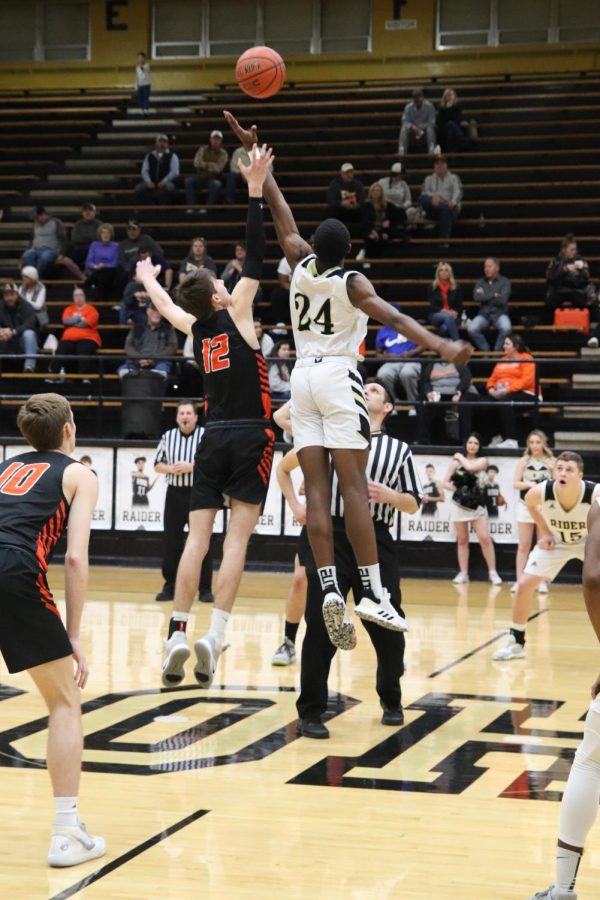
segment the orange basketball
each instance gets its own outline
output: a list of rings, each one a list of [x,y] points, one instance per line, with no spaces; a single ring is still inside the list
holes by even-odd
[[[285,63],[279,54],[270,47],[260,46],[247,49],[239,58],[236,65],[236,81],[243,92],[256,99],[264,99],[275,95],[284,84],[286,74]]]

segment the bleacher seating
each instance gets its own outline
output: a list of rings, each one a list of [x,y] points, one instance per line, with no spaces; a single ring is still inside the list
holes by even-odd
[[[159,132],[167,132],[181,160],[182,175],[191,174],[193,154],[214,127],[222,128],[230,152],[237,144],[224,125],[221,110],[229,107],[245,122],[257,121],[260,136],[276,147],[276,175],[293,208],[302,234],[308,238],[325,213],[325,189],[343,161],[350,160],[366,185],[387,173],[396,156],[400,116],[411,85],[381,84],[294,85],[263,104],[252,101],[227,86],[200,97],[195,93],[152,94],[153,114],[143,118],[123,91],[2,94],[0,149],[0,201],[5,215],[0,223],[0,279],[16,278],[19,257],[30,236],[32,205],[42,203],[69,226],[76,218],[82,200],[94,200],[102,219],[115,225],[119,240],[133,211],[175,267],[186,254],[192,237],[202,233],[220,270],[232,255],[233,244],[242,234],[246,203],[210,207],[196,216],[186,216],[182,191],[174,205],[138,206],[134,191],[142,158]],[[465,193],[462,211],[447,251],[441,251],[439,240],[426,230],[415,231],[410,244],[391,245],[388,257],[372,261],[368,274],[382,296],[420,320],[426,319],[426,288],[440,255],[450,260],[467,299],[466,312],[472,316],[476,305],[468,299],[487,255],[497,255],[513,285],[510,316],[535,354],[545,359],[540,365],[549,432],[590,430],[589,417],[567,416],[561,403],[593,403],[597,392],[595,382],[584,379],[597,365],[598,356],[579,357],[584,338],[575,332],[557,332],[547,325],[530,325],[543,314],[546,266],[566,231],[573,231],[597,281],[600,270],[600,180],[597,175],[600,158],[600,78],[591,75],[509,79],[492,78],[454,82],[465,113],[478,121],[480,139],[469,151],[449,157],[450,167],[461,176]],[[99,303],[106,377],[102,383],[103,403],[119,403],[119,384],[110,355],[122,350],[126,328],[118,325],[114,302]],[[46,280],[52,331],[59,331],[60,311],[71,292],[64,270],[55,269]],[[3,397],[22,395],[36,389],[47,372],[43,360],[36,375],[18,378],[3,371],[0,392]],[[417,154],[409,157],[407,178],[415,199],[424,176],[432,170],[431,158]],[[276,267],[281,254],[270,226],[264,282],[265,297],[276,282]],[[63,389],[97,415],[90,392],[74,379]],[[474,376],[482,380],[492,367],[475,354]],[[428,87],[428,97],[437,102],[446,83]],[[266,298],[258,308],[268,328],[270,308]],[[361,242],[353,237],[354,252]]]

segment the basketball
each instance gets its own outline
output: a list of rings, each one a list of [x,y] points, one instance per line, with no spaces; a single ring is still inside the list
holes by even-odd
[[[236,80],[241,90],[249,96],[256,99],[264,99],[275,95],[284,84],[286,74],[285,63],[279,54],[270,47],[261,46],[248,49],[239,57],[236,66]]]

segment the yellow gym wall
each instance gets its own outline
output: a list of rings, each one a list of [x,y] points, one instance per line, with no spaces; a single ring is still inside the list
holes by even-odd
[[[586,44],[551,47],[540,45],[524,48],[500,48],[438,51],[434,50],[436,0],[409,0],[402,9],[402,18],[418,20],[415,30],[385,30],[385,22],[392,18],[392,0],[372,0],[373,16],[373,52],[369,54],[328,54],[317,57],[299,56],[286,58],[288,81],[362,79],[394,79],[415,82],[435,76],[469,76],[551,72],[588,71],[600,68],[600,48],[593,44]],[[151,25],[151,0],[91,0],[92,18],[92,60],[88,63],[0,63],[0,89],[61,89],[126,87],[132,85],[136,52],[150,47]],[[233,80],[233,59],[220,60],[152,61],[153,87],[157,90],[207,89]],[[106,27],[111,16],[113,28]]]

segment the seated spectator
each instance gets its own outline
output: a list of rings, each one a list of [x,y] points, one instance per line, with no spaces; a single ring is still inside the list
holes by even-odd
[[[263,356],[266,358],[273,356],[273,352],[275,343],[270,335],[264,331],[262,323],[260,318],[256,317],[254,319],[254,327],[256,336],[259,342],[259,348]]]
[[[244,165],[249,165],[250,158],[247,150],[243,146],[237,148],[232,154],[229,165],[229,170],[225,179],[225,195],[224,202],[228,204],[235,204],[237,200],[237,193],[239,188],[243,187],[244,183],[244,179],[239,170],[238,161],[240,158]]]
[[[450,153],[464,151],[468,145],[468,131],[469,123],[464,118],[456,93],[453,89],[449,88],[443,92],[437,116],[437,131],[439,144],[444,153]]]
[[[119,292],[120,273],[119,264],[119,245],[114,239],[114,231],[113,226],[107,223],[103,223],[98,227],[97,240],[93,241],[89,248],[86,260],[87,285],[92,286],[96,289],[98,300],[112,300]]]
[[[551,312],[551,322],[555,310],[566,305],[579,308],[585,308],[593,303],[596,295],[595,287],[591,282],[589,265],[579,253],[576,239],[571,233],[562,238],[560,253],[550,262],[546,272],[546,281],[547,285],[546,304]]]
[[[20,296],[16,284],[8,283],[3,286],[3,298],[0,302],[0,354],[27,354],[24,364],[24,372],[35,372],[38,343],[36,330],[37,324],[36,315],[32,306]]]
[[[275,344],[271,355],[275,359],[270,364],[268,370],[269,383],[271,388],[272,399],[280,401],[285,401],[289,400],[291,395],[290,384],[291,369],[289,363],[285,361],[290,358],[291,348],[288,340],[280,340]]]
[[[414,149],[425,140],[427,152],[433,154],[436,142],[435,133],[435,126],[436,116],[435,109],[432,103],[424,99],[424,93],[422,89],[415,89],[412,95],[413,100],[405,106],[402,117],[402,122],[399,139],[398,155],[405,156],[408,150]]]
[[[346,162],[340,167],[340,174],[330,181],[327,192],[328,215],[338,219],[345,223],[360,223],[362,219],[361,206],[364,201],[365,192],[363,183],[355,177],[353,164]]]
[[[73,225],[71,229],[69,242],[67,245],[67,254],[80,268],[84,267],[86,261],[89,248],[92,242],[97,239],[98,228],[104,223],[96,217],[97,212],[96,207],[92,202],[86,202],[82,205],[80,217]]]
[[[291,324],[290,307],[290,299],[289,294],[290,290],[292,270],[285,256],[280,259],[277,270],[278,285],[273,288],[270,295],[272,322],[279,324]]]
[[[369,186],[367,199],[361,208],[364,248],[357,254],[357,259],[372,258],[380,256],[389,242],[403,232],[406,226],[406,214],[402,209],[385,200],[384,191],[379,183],[375,182]]]
[[[197,194],[201,191],[207,190],[206,204],[212,205],[218,202],[222,187],[220,176],[224,170],[228,159],[228,153],[222,145],[223,137],[221,130],[215,129],[210,133],[209,144],[200,146],[194,157],[193,164],[196,174],[185,178],[185,194],[188,207],[187,214],[194,214],[195,210],[192,208],[197,201]]]
[[[21,271],[22,283],[18,289],[19,296],[28,302],[34,310],[36,315],[38,331],[40,331],[46,327],[49,321],[49,317],[46,305],[46,289],[44,284],[40,281],[39,274],[36,268],[32,266],[25,266]]]
[[[98,329],[99,315],[98,310],[88,302],[83,288],[76,287],[72,294],[73,303],[66,307],[62,315],[62,322],[65,327],[59,341],[56,352],[57,356],[69,355],[77,357],[77,369],[79,374],[85,375],[91,371],[93,364],[87,357],[95,355],[102,342]],[[68,370],[69,366],[65,361],[54,359],[51,365],[50,372],[56,372],[60,369]],[[83,383],[89,383],[89,379],[83,379]]]
[[[461,180],[457,175],[449,171],[445,156],[438,156],[435,160],[433,173],[425,177],[422,187],[419,202],[428,219],[438,220],[438,237],[445,239],[450,238],[454,223],[460,211],[460,205],[463,192]]]
[[[504,440],[494,440],[493,445],[514,448],[518,447],[518,435],[515,408],[512,404],[527,401],[534,405],[535,400],[536,368],[531,354],[520,335],[516,334],[504,338],[504,355],[494,368],[486,384],[488,395],[495,401],[500,401],[492,414],[500,423],[500,438],[504,437]],[[519,412],[521,416],[523,409],[521,405]]]
[[[64,266],[79,281],[83,281],[85,277],[82,271],[71,258],[65,255],[66,245],[66,234],[64,225],[60,219],[54,216],[50,216],[45,207],[37,206],[34,211],[33,233],[31,245],[24,253],[20,264],[37,268],[40,278],[52,264]]]
[[[458,340],[462,311],[462,292],[460,286],[456,283],[451,265],[444,261],[440,261],[436,268],[433,282],[428,288],[428,299],[430,307],[429,316],[429,322],[437,328],[439,334],[452,340]]]
[[[401,399],[400,388],[402,388],[407,400],[412,403],[416,403],[418,399],[418,389],[421,367],[420,363],[411,361],[412,357],[419,356],[424,348],[407,339],[404,335],[398,333],[388,326],[383,326],[377,331],[375,348],[377,358],[389,356],[401,357],[401,359],[384,363],[377,371],[377,376],[385,385],[387,390],[395,400]],[[411,410],[408,415],[416,415],[415,411]]]
[[[147,322],[143,324],[136,324],[128,334],[125,344],[126,363],[119,367],[118,374],[120,378],[139,375],[143,372],[150,372],[165,379],[169,376],[174,363],[168,358],[176,356],[177,350],[177,338],[174,330],[170,323],[162,317],[151,303],[147,308]]]
[[[468,366],[444,362],[440,359],[424,365],[421,377],[420,390],[422,400],[426,401],[419,411],[418,427],[419,443],[430,444],[432,426],[437,417],[448,421],[453,414],[458,414],[458,441],[463,444],[471,432],[472,407],[464,403],[478,397],[477,392],[470,392],[471,384],[471,374]],[[440,401],[451,402],[456,405],[454,409],[444,405],[440,405]]]
[[[135,324],[145,324],[147,320],[146,310],[150,302],[150,297],[141,284],[134,278],[129,281],[124,290],[119,313],[119,324],[126,324],[130,320]]]
[[[207,246],[204,238],[200,237],[196,237],[191,240],[190,251],[180,264],[178,272],[178,283],[181,284],[187,275],[202,268],[208,269],[213,272],[217,277],[217,267],[214,259],[209,256],[207,252]]]
[[[477,349],[486,351],[491,348],[483,333],[492,326],[498,330],[494,349],[498,351],[504,347],[505,339],[512,331],[512,326],[508,311],[508,305],[512,290],[511,281],[500,273],[500,261],[494,257],[489,257],[484,262],[484,276],[476,282],[473,292],[473,299],[480,302],[480,308],[475,318],[467,323],[468,338]]]
[[[158,278],[159,283],[168,291],[172,289],[173,275],[174,275],[172,266],[165,259],[161,252],[157,255],[153,253],[147,248],[139,248],[137,255],[137,259],[131,261],[128,276],[128,281],[133,280],[135,276],[137,262],[150,257],[154,266],[161,266]]]
[[[243,265],[246,255],[246,246],[244,242],[239,242],[235,244],[234,253],[234,258],[227,263],[221,275],[223,281],[230,294],[241,277]]]
[[[380,184],[384,192],[385,200],[400,209],[403,210],[406,216],[408,227],[414,226],[418,221],[421,215],[421,209],[413,204],[410,188],[404,177],[402,162],[396,162],[392,164],[389,175],[380,178],[377,183]]]
[[[149,250],[153,259],[160,258],[164,259],[164,254],[161,247],[146,233],[141,231],[139,223],[134,219],[130,219],[126,225],[127,237],[119,242],[119,263],[124,273],[128,277],[131,270],[135,269],[138,259],[139,250]]]
[[[179,176],[180,166],[178,155],[170,149],[168,135],[161,134],[156,137],[154,149],[145,155],[141,169],[142,181],[136,185],[135,190],[138,199],[143,203],[157,202],[172,195],[176,189],[175,180]]]

